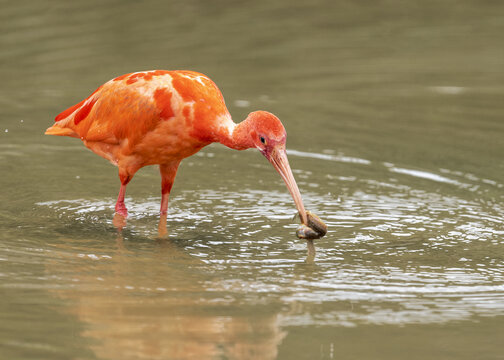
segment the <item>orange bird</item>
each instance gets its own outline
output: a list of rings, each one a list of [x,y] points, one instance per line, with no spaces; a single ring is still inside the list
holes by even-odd
[[[169,196],[181,160],[194,154],[211,143],[218,142],[237,151],[256,147],[272,164],[284,180],[293,198],[303,223],[307,224],[307,217],[299,190],[289,166],[285,148],[286,132],[280,120],[274,115],[265,111],[251,112],[246,119],[238,124],[234,123],[225,105],[224,98],[215,83],[203,74],[191,71],[171,71],[157,70],[126,74],[106,82],[84,100],[64,111],[55,118],[55,124],[46,130],[45,134],[80,138],[87,148],[118,166],[121,185],[115,209],[118,214],[127,217],[127,211],[124,201],[126,186],[140,168],[150,165],[159,165],[161,177],[161,191],[162,195],[160,211],[166,218]]]

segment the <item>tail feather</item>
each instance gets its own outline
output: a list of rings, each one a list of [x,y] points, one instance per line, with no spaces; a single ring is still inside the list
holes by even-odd
[[[51,127],[50,127],[45,131],[45,135],[65,136],[75,137],[77,138],[79,137],[77,133],[71,129],[69,128],[65,128],[58,126],[56,124]]]
[[[80,122],[88,116],[98,98],[102,85],[95,90],[89,97],[63,111],[55,117],[55,124],[46,130],[45,134],[47,135],[79,137],[78,133],[74,130]]]
[[[78,103],[65,110],[59,114],[55,117],[55,122],[58,122],[67,118],[83,105],[84,103],[87,99],[85,99]]]

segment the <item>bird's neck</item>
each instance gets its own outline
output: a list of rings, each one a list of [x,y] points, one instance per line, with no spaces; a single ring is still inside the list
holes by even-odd
[[[218,141],[222,144],[230,148],[237,150],[244,150],[249,148],[256,147],[252,140],[251,132],[253,132],[252,121],[248,118],[237,124],[233,122],[226,127],[222,129],[218,136]]]

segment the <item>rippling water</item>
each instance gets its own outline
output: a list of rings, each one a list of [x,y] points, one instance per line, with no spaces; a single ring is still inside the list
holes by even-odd
[[[0,76],[0,204],[0,358],[13,359],[215,359],[322,359],[343,358],[404,359],[502,359],[502,337],[504,326],[504,121],[503,7],[499,3],[470,1],[353,3],[347,1],[307,5],[301,2],[208,3],[195,1],[183,2],[116,3],[51,1],[3,3],[0,18]],[[290,163],[308,209],[318,214],[330,227],[326,237],[316,242],[316,261],[307,256],[307,245],[295,237],[294,203],[280,178],[263,157],[253,151],[237,152],[213,144],[182,163],[170,200],[169,237],[158,237],[159,175],[155,167],[142,169],[129,186],[126,202],[131,213],[122,234],[115,230],[113,214],[118,184],[116,169],[85,149],[77,140],[41,136],[57,113],[87,96],[97,86],[120,73],[155,68],[191,68],[209,74],[221,88],[236,122],[257,108],[276,112],[287,127]]]

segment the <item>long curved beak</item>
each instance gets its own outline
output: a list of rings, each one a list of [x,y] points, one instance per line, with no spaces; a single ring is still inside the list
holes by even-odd
[[[275,146],[271,152],[266,156],[267,158],[279,173],[286,184],[289,191],[293,198],[300,216],[303,224],[307,225],[307,217],[303,202],[298,187],[291,170],[288,160],[285,148],[284,146]]]

